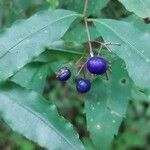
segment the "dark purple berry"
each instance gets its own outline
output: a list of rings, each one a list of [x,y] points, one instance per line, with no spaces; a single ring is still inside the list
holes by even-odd
[[[99,56],[93,56],[95,57],[90,57],[87,62],[87,68],[90,73],[98,75],[103,74],[107,71],[107,61],[103,58]]]
[[[61,81],[67,81],[71,76],[71,71],[69,69],[65,68],[61,68],[57,74],[57,79]]]
[[[81,78],[79,79],[77,79],[76,86],[77,91],[80,93],[85,93],[89,91],[91,87],[91,83],[90,80]]]

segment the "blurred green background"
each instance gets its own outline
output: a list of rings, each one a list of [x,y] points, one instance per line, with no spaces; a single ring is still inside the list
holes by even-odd
[[[132,92],[134,101],[130,102],[128,110],[127,117],[123,121],[121,127],[120,127],[118,136],[113,140],[112,150],[150,150],[150,103],[143,93],[140,89],[134,89]],[[89,134],[86,128],[86,120],[84,112],[84,104],[82,101],[77,99],[82,99],[82,97],[77,95],[74,91],[72,92],[67,92],[66,90],[73,90],[70,83],[66,89],[66,85],[58,83],[55,79],[54,73],[47,78],[47,83],[46,83],[44,92],[43,93],[48,100],[53,99],[53,101],[57,106],[60,113],[66,118],[72,122],[79,134],[81,139],[89,145],[89,150],[90,150],[91,141],[88,138]],[[61,0],[0,0],[0,30],[2,31],[3,29],[12,25],[12,23],[19,19],[27,18],[32,15],[39,10],[50,9],[50,10],[58,8],[67,8],[66,3],[69,1]],[[12,131],[2,119],[0,121],[0,150],[45,150],[43,148]],[[126,17],[131,14],[116,0],[110,0],[106,7],[101,11],[97,11],[93,16],[100,17],[105,17],[109,18],[122,19]],[[74,82],[73,80],[69,82]],[[65,97],[67,93],[67,98]]]

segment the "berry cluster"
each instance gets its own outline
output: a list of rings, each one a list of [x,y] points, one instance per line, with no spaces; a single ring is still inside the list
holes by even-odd
[[[104,74],[107,70],[108,66],[107,61],[103,58],[99,56],[92,56],[94,57],[90,57],[87,61],[86,66],[88,71],[92,74],[96,75],[100,75]],[[91,81],[88,79],[82,78],[78,78],[76,81],[76,88],[79,93],[85,93],[89,91],[91,87]],[[57,75],[57,79],[61,81],[67,81],[71,76],[71,71],[67,68],[61,68],[58,73]]]

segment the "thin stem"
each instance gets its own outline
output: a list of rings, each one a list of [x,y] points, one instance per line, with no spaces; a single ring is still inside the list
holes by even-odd
[[[112,51],[111,50],[107,45],[107,43],[105,43],[98,41],[92,41],[98,43],[102,46],[99,48],[103,49],[101,48],[104,47],[111,53]],[[98,55],[100,53],[99,51]]]
[[[83,13],[84,17],[84,20],[87,34],[88,38],[88,43],[90,52],[90,56],[93,57],[94,56],[91,43],[90,40],[91,42],[90,34],[88,26],[87,19],[86,15],[88,6],[88,0],[85,0]]]
[[[83,56],[79,58],[79,59],[75,64],[75,65],[79,65],[78,64],[83,58]]]
[[[87,9],[88,5],[88,0],[85,0],[84,6],[83,15],[86,16]]]
[[[80,73],[85,66],[87,62],[87,60],[85,63],[81,65],[81,67],[78,72],[77,75],[78,77]]]
[[[94,42],[104,45],[114,45],[121,46],[121,44],[116,42],[107,42],[109,43],[105,42],[102,42],[94,40],[90,41],[93,42]]]
[[[95,42],[100,44],[102,46],[100,48],[104,47],[110,52],[112,52],[111,47],[110,49],[108,45],[115,45],[120,46],[122,44],[118,43],[113,43],[111,42],[107,43],[103,42],[105,43],[102,42],[93,40],[94,41],[89,41],[91,42]],[[98,54],[99,56],[100,51]]]
[[[111,48],[108,47],[107,44],[104,44],[104,48],[105,46],[110,53],[112,52]]]
[[[109,42],[111,43],[104,43],[107,45],[114,45],[121,46],[121,44],[119,43],[113,43]]]
[[[102,48],[103,46],[101,43],[100,48],[97,55],[99,56]]]
[[[87,34],[88,38],[88,43],[90,52],[90,56],[93,57],[95,55],[93,53],[91,41],[90,34],[87,21],[87,18],[85,16],[84,20]]]

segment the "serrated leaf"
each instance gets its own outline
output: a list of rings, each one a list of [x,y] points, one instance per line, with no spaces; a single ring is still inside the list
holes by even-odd
[[[143,18],[150,17],[150,1],[148,0],[119,0],[128,10],[133,12],[139,16]]]
[[[56,10],[54,11],[45,11],[38,13],[30,18],[29,19],[16,22],[11,28],[6,30],[5,32],[0,34],[0,65],[0,81],[4,81],[5,80],[16,72],[26,64],[33,60],[36,57],[44,51],[45,47],[49,46],[55,41],[59,40],[63,35],[69,27],[70,25],[79,15],[73,12],[65,10]]]
[[[73,129],[72,128],[71,124],[66,121],[58,115],[57,111],[55,106],[50,104],[46,102],[44,98],[33,91],[26,90],[17,86],[13,84],[6,83],[5,85],[1,86],[0,91],[0,114],[13,130],[18,132],[22,134],[29,139],[34,141],[50,150],[54,150],[58,149],[65,150],[80,150],[84,149],[84,148],[77,135]]]
[[[48,74],[50,68],[50,64],[46,64],[35,62],[36,63],[32,63],[25,66],[18,71],[10,80],[18,84],[23,87],[25,87],[25,88],[34,90],[42,94],[43,92],[46,80],[46,78]]]
[[[105,41],[108,42],[117,42],[121,44],[121,46],[110,46],[110,47],[114,53],[115,53],[125,61],[127,69],[131,78],[134,80],[135,84],[143,88],[149,88],[150,84],[146,84],[150,82],[150,72],[147,70],[150,70],[150,50],[149,52],[150,44],[150,30],[146,31],[148,32],[143,32],[131,24],[123,21],[119,21],[108,19],[100,19],[98,20],[93,20],[96,27],[99,32],[102,36]]]
[[[131,95],[131,83],[127,73],[121,60],[117,60],[112,63],[112,72],[111,79],[108,81],[103,80],[99,78],[94,81],[92,87],[91,91],[87,97],[85,104],[85,108],[87,119],[87,126],[94,144],[95,144],[95,149],[98,150],[100,149],[105,150],[109,150],[114,136],[118,133],[118,130],[124,116],[125,116],[128,104],[128,99]]]

